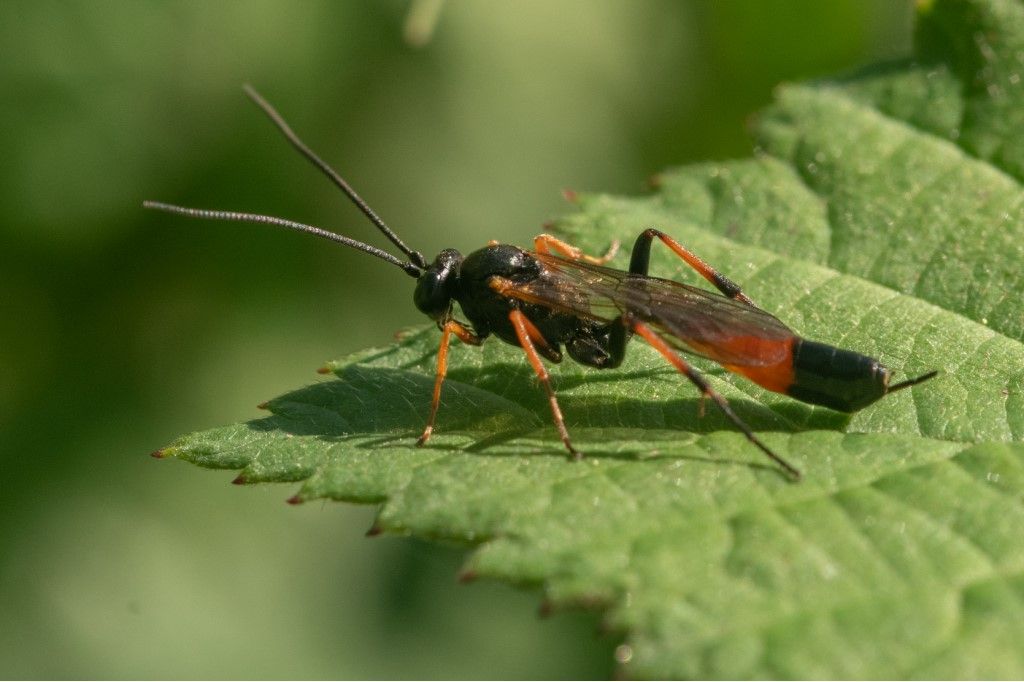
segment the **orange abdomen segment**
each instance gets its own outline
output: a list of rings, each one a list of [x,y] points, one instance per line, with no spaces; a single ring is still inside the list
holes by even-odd
[[[770,339],[753,336],[737,336],[724,341],[720,341],[712,347],[706,347],[691,341],[686,341],[694,350],[718,362],[728,370],[746,377],[761,386],[775,392],[786,393],[794,381],[793,356],[793,347],[798,338]],[[749,358],[749,363],[737,363],[736,358]]]
[[[757,360],[778,359],[770,364],[739,365],[723,363],[723,367],[730,371],[744,376],[770,391],[781,393],[786,393],[794,382],[793,347],[796,338],[781,340],[758,339],[754,337],[737,337],[736,343],[741,344],[745,355]],[[731,350],[740,350],[732,348],[733,344],[725,344]]]

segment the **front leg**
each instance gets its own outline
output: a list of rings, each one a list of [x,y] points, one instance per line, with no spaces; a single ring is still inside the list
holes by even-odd
[[[417,441],[416,446],[423,446],[429,439],[432,433],[439,406],[442,386],[446,376],[448,364],[447,360],[451,337],[453,333],[464,343],[471,345],[480,345],[482,339],[471,332],[458,322],[449,319],[441,325],[442,336],[438,354],[438,358],[436,374],[432,397],[430,413],[424,431]]]

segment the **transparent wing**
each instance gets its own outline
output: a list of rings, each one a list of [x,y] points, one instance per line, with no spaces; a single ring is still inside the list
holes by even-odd
[[[794,333],[776,317],[758,308],[732,300],[713,292],[665,279],[631,274],[627,272],[546,254],[532,253],[543,266],[543,275],[516,286],[515,295],[523,300],[596,321],[609,322],[628,312],[662,333],[676,347],[726,365],[745,366],[763,366],[776,364],[787,359]]]

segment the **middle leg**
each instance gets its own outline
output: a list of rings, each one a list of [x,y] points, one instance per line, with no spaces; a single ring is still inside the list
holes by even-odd
[[[540,380],[547,394],[554,422],[563,443],[574,460],[582,459],[582,454],[573,447],[557,399],[550,382],[549,374],[543,364],[535,346],[535,340],[543,341],[543,337],[533,323],[519,310],[514,309],[508,314],[520,345],[523,349],[529,362]]]
[[[596,257],[584,254],[581,249],[555,237],[547,234],[541,234],[534,238],[534,246],[536,253],[549,254],[553,250],[570,259],[577,260],[596,265],[603,265],[610,261],[617,252],[620,245],[619,240],[614,240],[604,256]]]

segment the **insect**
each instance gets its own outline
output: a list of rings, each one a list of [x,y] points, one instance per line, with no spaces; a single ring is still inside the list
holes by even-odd
[[[244,90],[306,159],[323,172],[408,259],[401,259],[386,251],[320,228],[268,215],[190,208],[148,201],[145,207],[196,218],[263,223],[316,235],[371,254],[397,267],[416,279],[414,305],[436,323],[441,333],[429,418],[416,445],[425,445],[433,431],[448,365],[448,354],[452,335],[469,345],[478,345],[491,335],[522,349],[547,395],[554,424],[567,451],[577,460],[582,456],[572,442],[543,360],[558,364],[566,353],[576,362],[601,370],[620,366],[631,338],[639,335],[700,391],[701,403],[710,398],[734,425],[792,480],[800,480],[800,471],[764,444],[680,352],[707,358],[771,391],[843,412],[855,412],[890,394],[936,377],[937,370],[891,385],[892,372],[873,357],[801,338],[774,316],[756,306],[740,287],[671,237],[655,229],[644,230],[634,243],[628,272],[606,267],[617,245],[604,257],[587,256],[575,247],[548,234],[536,237],[533,252],[496,241],[465,256],[453,249],[444,249],[429,264],[422,254],[409,248],[332,167],[305,145],[275,109],[249,85]],[[717,289],[719,293],[648,275],[651,248],[656,239],[664,244]],[[468,323],[457,321],[453,304],[457,303]]]

